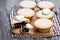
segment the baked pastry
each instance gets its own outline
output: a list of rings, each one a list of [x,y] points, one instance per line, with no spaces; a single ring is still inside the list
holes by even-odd
[[[52,20],[54,16],[54,14],[51,10],[50,12],[50,9],[44,9],[42,10],[37,12],[36,15],[38,18],[46,18]]]
[[[17,15],[22,15],[27,18],[30,18],[34,16],[35,12],[33,10],[26,8],[22,9],[21,9],[17,11]]]
[[[37,19],[34,23],[34,25],[39,32],[46,32],[50,31],[51,27],[53,27],[53,22],[51,20],[47,19]]]
[[[20,2],[19,6],[25,8],[32,8],[32,9],[36,7],[36,3],[33,1],[23,1],[21,2]]]
[[[48,1],[42,1],[37,4],[40,9],[43,9],[48,8],[52,10],[55,6],[52,2]]]
[[[26,18],[23,17],[25,16],[20,15],[16,15],[15,19],[12,19],[11,22],[13,28],[21,28],[21,26],[24,27],[28,22],[29,24],[30,20]]]

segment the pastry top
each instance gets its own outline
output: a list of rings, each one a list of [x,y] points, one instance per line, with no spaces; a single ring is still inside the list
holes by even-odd
[[[21,21],[15,20],[16,19],[11,20],[11,24],[19,23],[25,21],[26,22],[30,22],[30,20],[25,18],[25,19]]]
[[[26,22],[30,22],[30,20],[26,18],[23,17],[25,16],[20,15],[16,15],[15,19],[13,19],[11,20],[11,24],[13,24],[25,21]]]
[[[23,20],[24,18],[24,16],[22,15],[16,15],[15,19],[18,20]]]
[[[22,7],[27,8],[33,8],[37,5],[36,4],[34,1],[22,1],[22,3],[21,1],[19,5]]]
[[[53,26],[53,22],[51,20],[47,19],[37,19],[34,23],[34,24],[36,28],[45,29],[51,28]]]
[[[11,22],[11,24],[13,24],[21,22],[22,21],[18,21],[14,19],[12,19]]]
[[[44,9],[46,8],[53,9],[55,6],[52,2],[48,1],[42,1],[38,3],[38,7]]]
[[[51,10],[50,12],[50,9],[44,9],[42,10],[37,12],[36,15],[37,17],[42,18],[53,18],[54,14]]]
[[[27,18],[32,18],[30,17],[34,16],[35,12],[31,9],[26,8],[22,9],[21,9],[17,11],[17,12],[18,15],[22,15]]]

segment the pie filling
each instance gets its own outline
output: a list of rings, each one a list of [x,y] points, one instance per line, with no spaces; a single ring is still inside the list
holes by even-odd
[[[29,30],[29,29],[25,27],[27,23],[28,22],[23,21],[19,23],[15,23],[14,26],[14,28],[20,28],[22,32],[28,32]]]
[[[28,23],[24,21],[23,22],[17,23],[14,24],[15,28],[21,28],[21,25],[23,27]]]
[[[30,30],[27,28],[23,28],[22,31],[24,32],[28,32]]]

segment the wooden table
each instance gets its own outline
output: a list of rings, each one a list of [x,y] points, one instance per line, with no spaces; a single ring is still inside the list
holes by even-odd
[[[60,40],[60,36],[53,37],[49,38],[12,38],[10,34],[10,27],[9,20],[8,15],[9,17],[8,13],[9,15],[9,9],[10,11],[13,7],[16,8],[15,6],[17,6],[14,4],[18,4],[17,1],[22,1],[20,0],[0,0],[0,40]],[[59,8],[60,6],[60,0],[49,0],[52,1],[56,6],[56,8]],[[39,2],[39,0],[36,1]]]

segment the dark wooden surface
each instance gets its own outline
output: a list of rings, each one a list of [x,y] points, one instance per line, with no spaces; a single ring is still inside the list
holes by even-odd
[[[15,8],[19,5],[16,4],[18,4],[17,1],[20,2],[22,0],[0,0],[0,40],[60,40],[60,36],[53,37],[49,38],[12,38],[10,34],[10,27],[9,20],[8,16],[10,15],[7,15],[11,12],[9,11],[13,9],[11,8]],[[56,6],[56,8],[59,8],[60,6],[59,2],[60,4],[60,0],[49,0],[52,1]],[[36,1],[39,2],[39,0]]]

